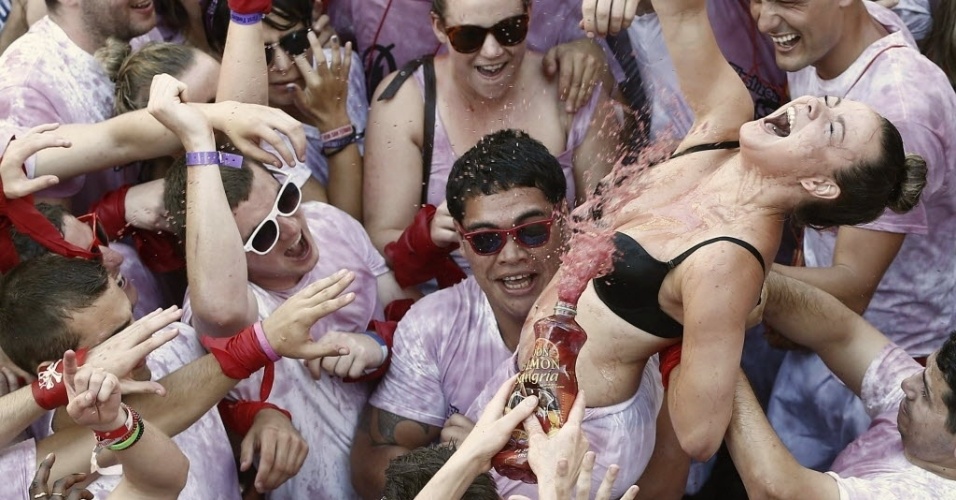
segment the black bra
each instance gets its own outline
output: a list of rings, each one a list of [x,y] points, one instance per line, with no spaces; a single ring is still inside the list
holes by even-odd
[[[725,236],[705,240],[693,246],[673,259],[666,262],[659,261],[652,256],[635,240],[624,233],[615,232],[614,243],[617,251],[612,270],[609,274],[593,280],[594,288],[598,296],[610,310],[632,325],[656,336],[664,338],[677,338],[683,335],[683,326],[663,311],[660,307],[658,298],[661,286],[668,273],[701,247],[724,241],[733,243],[749,251],[755,257],[766,273],[766,266],[762,257],[757,249],[745,241],[736,238]]]

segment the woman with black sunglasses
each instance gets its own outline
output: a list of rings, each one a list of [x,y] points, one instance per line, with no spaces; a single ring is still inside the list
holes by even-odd
[[[302,160],[325,190],[319,193],[309,190],[306,184],[303,196],[324,201],[348,213],[357,220],[362,221],[362,144],[368,110],[361,64],[348,46],[342,51],[326,15],[318,16],[313,24],[313,0],[277,0],[270,2],[271,10],[258,22],[242,26],[230,19],[230,11],[226,0],[212,4],[213,13],[210,29],[211,46],[223,51],[221,77],[216,100],[231,100],[268,105],[282,110],[303,123],[308,141],[306,157]]]
[[[433,0],[431,18],[433,32],[446,47],[448,52],[423,61],[422,67],[407,67],[385,79],[378,89],[370,112],[364,192],[366,225],[373,243],[385,253],[402,286],[415,285],[422,275],[434,274],[443,285],[464,274],[448,271],[409,272],[414,268],[430,265],[415,256],[449,253],[456,247],[458,237],[443,201],[448,174],[455,159],[486,135],[505,128],[521,129],[544,144],[561,164],[568,182],[567,199],[572,206],[583,200],[596,181],[608,172],[615,155],[617,122],[608,103],[609,87],[595,84],[598,78],[584,84],[598,87],[587,104],[575,113],[568,113],[557,81],[549,80],[542,68],[543,55],[526,49],[530,15],[530,0]],[[461,268],[468,269],[463,259],[455,258]],[[415,240],[432,248],[415,248]]]

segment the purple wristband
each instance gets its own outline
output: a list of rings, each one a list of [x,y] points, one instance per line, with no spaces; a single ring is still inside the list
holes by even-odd
[[[230,15],[231,21],[241,25],[250,25],[255,24],[261,21],[265,16],[261,13],[257,13],[243,14],[232,11],[230,11]]]
[[[279,360],[282,357],[276,353],[266,337],[261,325],[261,322],[256,322],[253,326],[256,337],[262,350],[270,360],[274,362]]]
[[[243,160],[243,156],[235,154],[218,152],[219,151],[208,151],[206,152],[187,152],[185,156],[185,165],[188,167],[194,166],[217,165],[225,166],[233,168],[241,168]]]

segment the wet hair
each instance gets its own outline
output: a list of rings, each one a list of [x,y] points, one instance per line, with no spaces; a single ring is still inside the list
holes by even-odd
[[[432,5],[431,12],[435,14],[439,19],[444,20],[444,16],[446,12],[447,6],[447,0],[432,0]],[[527,10],[530,6],[532,0],[521,0],[522,6]]]
[[[178,78],[195,63],[197,50],[186,45],[161,42],[149,43],[134,53],[129,44],[111,37],[105,46],[96,52],[96,56],[115,85],[114,111],[118,114],[145,108],[149,97],[149,91],[154,75],[166,73]]]
[[[67,349],[77,349],[79,342],[78,336],[68,328],[68,321],[75,312],[89,307],[105,294],[109,287],[109,278],[106,270],[99,262],[64,257],[51,253],[20,263],[0,280],[0,347],[17,366],[29,373],[34,373],[39,363],[59,359]]]
[[[886,119],[881,116],[881,154],[874,160],[865,160],[849,167],[837,170],[833,176],[840,189],[840,195],[834,200],[814,199],[803,203],[795,209],[793,216],[796,223],[819,229],[844,225],[855,225],[867,223],[876,219],[888,208],[897,213],[907,213],[918,203],[921,193],[926,183],[927,169],[925,161],[919,155],[905,154],[902,137],[896,127]]]
[[[163,197],[171,222],[171,231],[181,238],[185,238],[186,200],[187,168],[183,157],[179,157],[166,172]],[[248,200],[253,184],[253,173],[252,168],[265,168],[253,160],[244,159],[241,168],[220,166],[219,170],[227,200],[231,209],[235,210],[241,202]],[[239,154],[239,151],[230,145],[219,149],[225,152]]]
[[[472,197],[495,194],[517,188],[536,188],[541,190],[547,200],[556,205],[566,198],[567,182],[560,164],[545,146],[521,130],[506,129],[485,136],[477,144],[456,160],[451,170],[446,187],[446,198],[449,211],[455,220],[461,223],[464,217],[465,202]]]
[[[921,49],[926,56],[943,70],[953,87],[956,87],[956,3],[949,1],[939,1],[932,13],[932,27],[928,36],[920,42]]]
[[[392,460],[386,470],[385,475],[385,486],[383,498],[389,500],[413,500],[428,482],[449,459],[457,449],[453,443],[447,444],[435,444],[413,450]],[[488,472],[478,475],[461,497],[470,500],[498,500],[499,498],[495,484]]]
[[[309,28],[312,24],[312,10],[313,4],[312,0],[273,0],[272,5],[272,11],[262,20],[265,24],[279,31],[286,31],[299,24]],[[219,0],[206,34],[209,47],[221,56],[224,50],[230,17],[229,3],[224,0]]]
[[[952,331],[938,352],[935,359],[938,369],[941,371],[949,389],[943,396],[943,400],[948,410],[946,425],[947,431],[952,434],[956,434],[956,331]]]
[[[12,226],[9,230],[19,261],[22,262],[50,253],[48,249],[34,240],[29,236],[18,231]],[[46,219],[50,221],[59,232],[63,235],[63,225],[64,217],[68,213],[62,206],[46,203],[39,203],[35,207]]]

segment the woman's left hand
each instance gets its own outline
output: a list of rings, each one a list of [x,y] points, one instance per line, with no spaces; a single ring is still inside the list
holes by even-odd
[[[352,58],[352,47],[350,42],[345,45],[344,56],[339,45],[338,37],[331,37],[331,62],[327,60],[323,49],[315,33],[311,31],[308,36],[315,62],[315,68],[305,54],[295,56],[294,60],[306,84],[305,90],[294,84],[289,84],[287,88],[293,95],[297,107],[305,114],[313,118],[315,126],[321,130],[326,131],[350,123],[347,111],[348,84]]]

